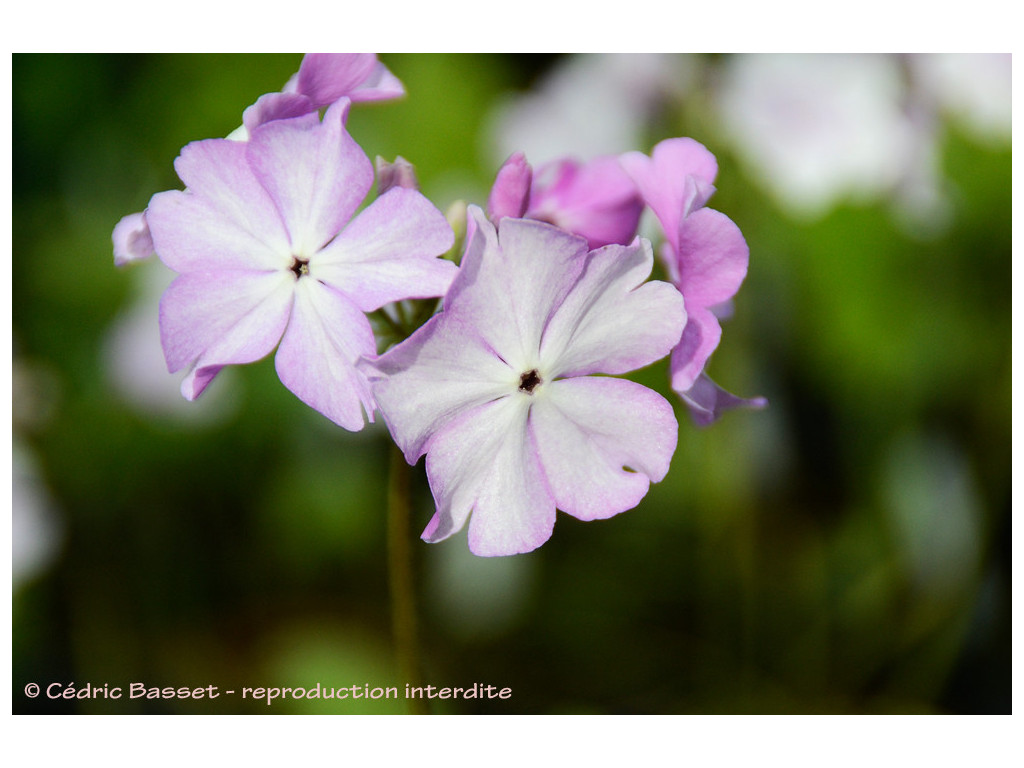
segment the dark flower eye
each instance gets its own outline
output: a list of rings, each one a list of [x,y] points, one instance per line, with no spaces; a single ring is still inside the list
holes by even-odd
[[[535,369],[521,375],[519,390],[530,395],[538,384],[543,383],[537,372]]]

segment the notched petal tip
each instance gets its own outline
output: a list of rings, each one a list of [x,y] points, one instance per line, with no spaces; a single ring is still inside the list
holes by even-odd
[[[416,190],[420,189],[414,166],[402,157],[397,155],[394,162],[388,162],[382,156],[377,156],[375,162],[377,178],[378,197],[395,187]]]

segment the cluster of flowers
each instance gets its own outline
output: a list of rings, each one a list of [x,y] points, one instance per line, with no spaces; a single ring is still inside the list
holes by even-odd
[[[187,369],[181,392],[188,400],[198,397],[224,365],[250,363],[274,351],[279,379],[299,398],[345,429],[358,430],[379,410],[410,465],[423,457],[437,509],[422,538],[438,542],[469,524],[469,547],[478,556],[530,552],[550,538],[558,508],[582,520],[606,518],[637,506],[652,483],[665,477],[678,440],[673,408],[659,393],[618,377],[670,355],[672,383],[699,424],[709,424],[725,409],[764,402],[737,398],[715,385],[703,371],[722,334],[715,309],[732,299],[746,273],[749,250],[739,230],[725,215],[706,207],[718,167],[712,154],[693,139],[668,139],[647,156],[637,152],[580,163],[568,159],[534,171],[518,153],[500,168],[485,211],[472,204],[465,209],[465,234],[458,244],[448,219],[420,193],[410,164],[377,162],[378,197],[359,211],[374,182],[374,166],[345,128],[351,103],[400,97],[404,87],[373,54],[309,54],[282,92],[265,95],[243,113],[243,125],[228,138],[193,142],[184,147],[174,166],[187,189],[157,193],[145,212],[126,216],[113,231],[116,264],[156,255],[178,275],[160,300],[161,343],[170,372]],[[441,298],[441,310],[380,356],[368,313],[395,318],[394,305]],[[645,205],[654,212],[666,236],[662,254],[672,284],[652,280],[653,246],[635,234]]]

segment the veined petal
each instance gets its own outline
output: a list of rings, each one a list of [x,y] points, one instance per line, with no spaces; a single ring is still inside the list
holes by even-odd
[[[258,180],[246,157],[246,143],[222,139],[210,139],[188,143],[175,161],[175,170],[190,192],[203,199],[210,207],[235,224],[264,242],[279,249],[287,249],[287,234],[273,201]]]
[[[363,373],[355,368],[360,356],[375,354],[373,334],[365,315],[345,297],[309,277],[302,277],[295,285],[295,301],[290,320],[275,359],[275,366],[282,383],[308,405],[350,431],[359,431],[364,425],[363,410],[372,422],[375,404],[368,381]]]
[[[527,420],[530,403],[526,396],[512,395],[477,407],[465,412],[434,437],[426,461],[426,470],[438,510],[423,534],[428,542],[440,541],[460,529],[472,510],[468,537],[470,551],[481,556],[511,555],[531,551],[549,539],[556,519],[555,503],[547,484]]]
[[[454,234],[443,214],[418,191],[396,187],[378,198],[364,210],[326,247],[309,259],[310,276],[323,281],[346,295],[363,311],[373,311],[387,303],[403,299],[441,296],[446,292],[457,272],[457,267],[450,261],[437,258],[453,245]]]
[[[638,152],[624,153],[619,159],[621,165],[634,181],[642,197],[658,218],[667,237],[674,243],[680,219],[689,211],[703,204],[711,194],[717,171],[717,161],[712,153],[697,141],[689,138],[674,138],[660,142],[653,150],[650,157]],[[699,192],[703,199],[695,202],[692,197]],[[697,181],[687,181],[691,176]]]
[[[414,464],[426,450],[428,440],[465,412],[516,390],[521,372],[511,369],[480,337],[471,319],[445,311],[431,319],[411,336],[375,360],[363,361],[360,366],[371,379],[379,407],[396,443],[402,450],[408,463]]]
[[[309,258],[331,240],[351,217],[373,185],[373,168],[369,159],[344,128],[344,118],[350,103],[344,99],[330,106],[321,124],[316,114],[265,123],[253,132],[248,143],[243,145],[256,176],[269,193],[281,215],[287,229],[293,255]]]
[[[768,401],[762,397],[744,399],[730,393],[723,389],[703,372],[688,390],[679,392],[689,410],[692,419],[697,426],[708,426],[717,420],[725,411],[743,407],[757,409],[767,407]]]
[[[156,251],[164,263],[179,272],[231,269],[280,269],[290,263],[290,248],[283,222],[272,201],[253,173],[246,159],[244,143],[222,139],[211,139],[187,144],[175,162],[176,170],[188,190],[157,193],[152,199],[146,215]]]
[[[372,53],[307,53],[300,64],[296,85],[297,91],[311,99],[318,106],[325,106],[331,104],[344,96],[351,96],[353,90],[373,76],[380,78],[380,73],[376,71],[377,57]]]
[[[161,339],[169,371],[174,372],[194,362],[191,378],[198,382],[189,399],[196,397],[212,376],[204,378],[204,368],[252,362],[268,354],[281,339],[292,303],[294,278],[289,272],[192,272],[179,275],[163,294],[160,304]]]
[[[284,271],[291,261],[290,249],[278,214],[274,211],[270,220],[238,221],[207,199],[189,191],[171,190],[154,195],[147,210],[147,218],[155,249],[160,259],[170,268],[180,273],[228,270],[251,270]]]
[[[661,395],[634,382],[612,378],[581,377],[550,382],[535,396],[530,418],[543,468],[558,508],[582,520],[606,518],[636,506],[647,492],[650,482],[658,482],[666,476],[677,442],[678,425],[671,406]]]
[[[453,311],[472,316],[482,336],[509,365],[522,371],[537,365],[543,332],[551,317],[578,278],[586,262],[587,245],[585,240],[548,224],[530,220],[505,218],[500,221],[496,231],[478,207],[470,206],[469,213],[476,226],[461,265],[460,273],[446,299],[446,305]],[[472,291],[463,290],[472,284]]]
[[[725,215],[712,209],[702,208],[687,216],[680,224],[676,260],[680,286],[689,308],[714,306],[732,298],[738,290],[747,273],[749,258],[749,248],[739,228]]]
[[[644,282],[652,271],[653,257],[649,241],[637,238],[631,246],[610,245],[589,253],[583,274],[554,315],[544,332],[541,355],[545,370],[552,376],[574,376],[589,373],[624,373],[652,363],[668,354],[679,341],[686,318],[682,297],[674,287],[661,281]]]

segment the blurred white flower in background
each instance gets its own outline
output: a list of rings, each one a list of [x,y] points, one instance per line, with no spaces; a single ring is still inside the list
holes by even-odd
[[[42,479],[31,451],[16,438],[12,445],[12,572],[13,591],[17,589],[46,570],[52,563],[59,550],[64,537],[64,525],[49,492]]]
[[[990,143],[1009,141],[1011,121],[1011,56],[999,54],[753,54],[729,56],[722,65],[715,101],[724,132],[752,177],[775,198],[783,211],[797,219],[816,220],[841,203],[890,200],[897,219],[914,234],[937,234],[949,220],[952,207],[941,168],[940,143],[947,117],[960,120],[977,140]]]
[[[940,53],[936,54],[916,54],[908,57],[912,72],[917,82],[939,108],[963,124],[976,140],[992,144],[1009,143],[1011,136],[1012,109],[1011,100],[1011,55],[994,53]]]
[[[12,579],[14,591],[45,571],[52,563],[58,553],[64,537],[63,519],[46,485],[33,450],[26,439],[27,435],[46,426],[55,416],[59,407],[61,384],[58,374],[47,365],[27,359],[15,352],[12,367],[12,537]]]
[[[689,89],[695,70],[693,58],[683,55],[646,53],[638,54],[582,54],[569,56],[558,62],[529,92],[501,100],[490,115],[490,128],[484,134],[489,140],[485,157],[496,168],[515,151],[522,151],[534,166],[569,155],[581,161],[599,156],[646,148],[648,123],[661,101],[681,99]]]
[[[942,436],[911,433],[897,436],[882,457],[881,470],[883,501],[901,557],[914,584],[938,600],[952,600],[977,586],[982,558],[983,534],[983,507],[968,458],[954,442]]]
[[[169,373],[162,349],[159,324],[159,303],[162,293],[177,275],[155,259],[133,265],[132,269],[138,282],[134,302],[117,316],[107,331],[104,341],[104,355],[109,383],[128,405],[143,415],[171,420],[185,426],[204,426],[220,422],[236,412],[238,403],[237,380],[230,369],[220,372],[217,384],[192,403],[182,397],[180,376]]]
[[[432,547],[424,554],[427,602],[433,616],[452,635],[465,640],[488,640],[511,632],[525,620],[534,601],[539,578],[537,561],[527,556],[483,558],[472,554],[468,547],[464,533],[451,541]]]
[[[904,109],[904,83],[898,59],[886,55],[858,54],[752,54],[728,57],[723,66],[716,102],[722,125],[742,161],[785,211],[798,218],[813,219],[826,214],[835,204],[847,200],[868,200],[893,189],[918,159],[914,148],[921,139]]]

